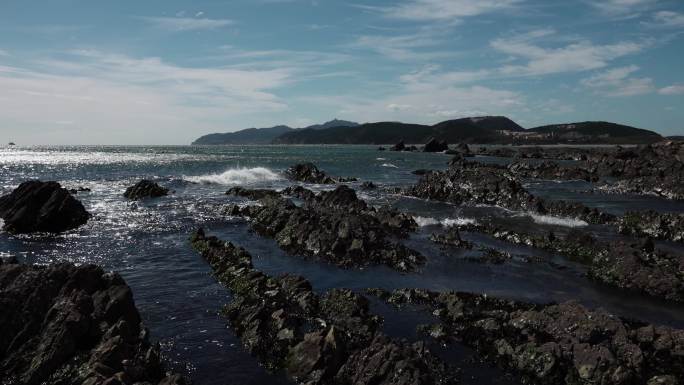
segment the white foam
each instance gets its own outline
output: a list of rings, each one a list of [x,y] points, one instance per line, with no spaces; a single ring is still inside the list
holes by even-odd
[[[562,226],[574,228],[577,227],[583,227],[588,225],[587,222],[579,219],[571,218],[558,217],[545,215],[541,215],[529,213],[528,215],[532,218],[535,223],[542,224]]]
[[[384,163],[380,166],[384,167],[397,168],[399,167],[395,165],[390,163]]]
[[[425,217],[415,216],[414,219],[417,224],[421,227],[433,225],[437,225],[441,222],[433,218],[429,217]]]
[[[387,159],[385,158],[378,157],[377,159],[376,157],[376,160],[381,161],[383,161]]]
[[[417,216],[413,218],[420,227],[436,225],[441,225],[445,227],[454,226],[461,226],[471,224],[475,224],[476,222],[473,218],[463,218],[459,217],[453,218],[447,218],[440,220],[434,218],[428,217],[423,217]]]
[[[458,217],[456,218],[448,218],[441,220],[441,224],[446,227],[453,226],[462,226],[472,224],[476,224],[476,220],[475,220],[471,218],[462,218]]]
[[[211,174],[196,176],[183,176],[184,180],[196,183],[230,185],[251,184],[261,182],[274,181],[282,179],[280,175],[264,167],[258,167],[254,168],[240,168],[230,169],[220,174]]]

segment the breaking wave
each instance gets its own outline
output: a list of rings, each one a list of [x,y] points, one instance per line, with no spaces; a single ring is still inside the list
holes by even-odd
[[[584,221],[579,219],[559,217],[545,215],[531,214],[527,214],[532,218],[535,223],[540,224],[552,225],[570,227],[572,228],[588,226],[588,223]]]
[[[257,167],[255,168],[239,168],[231,169],[219,174],[211,174],[196,176],[184,176],[183,179],[187,181],[195,183],[228,185],[251,184],[261,182],[274,181],[282,179],[280,175],[264,167]]]
[[[471,224],[475,224],[476,222],[474,219],[457,217],[458,218],[447,218],[440,220],[434,219],[436,218],[415,216],[414,219],[420,227],[436,225],[441,225],[447,227],[457,225],[459,226]]]
[[[391,163],[384,163],[380,166],[384,167],[397,168],[399,167]]]

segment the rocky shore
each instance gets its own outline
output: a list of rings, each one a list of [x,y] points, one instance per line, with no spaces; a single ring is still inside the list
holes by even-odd
[[[460,231],[465,231],[483,233],[491,236],[495,239],[536,248],[565,256],[574,261],[587,265],[587,275],[593,280],[626,290],[644,293],[656,297],[678,302],[684,301],[684,256],[655,247],[651,239],[635,240],[631,242],[620,240],[608,242],[596,240],[590,233],[574,229],[564,234],[556,234],[551,231],[531,233],[511,230],[491,223],[485,224],[472,224],[447,228],[443,234],[433,235],[433,240],[439,243],[462,247],[473,247],[469,242],[461,241]],[[485,257],[491,259],[491,251],[485,250]],[[503,260],[500,255],[496,260]]]
[[[24,384],[29,385],[47,384],[120,385],[135,384],[182,385],[187,383],[180,375],[166,375],[160,363],[158,346],[150,342],[148,330],[143,326],[130,289],[119,275],[105,272],[100,268],[92,265],[75,266],[71,264],[61,263],[45,266],[21,265],[14,260],[0,260],[0,385]]]
[[[260,204],[241,208],[236,206],[227,210],[233,215],[243,215],[250,218],[252,228],[259,234],[273,238],[283,250],[293,254],[302,255],[332,263],[345,268],[360,267],[376,264],[383,264],[401,271],[412,271],[424,263],[426,257],[394,240],[394,238],[406,236],[417,227],[415,221],[408,215],[389,209],[374,209],[358,198],[354,190],[343,185],[331,191],[324,191],[317,195],[302,187],[287,189],[284,193],[290,193],[303,200],[303,204],[297,206],[292,200],[269,193],[259,192],[242,193],[254,197],[261,197]]]
[[[378,330],[382,320],[369,312],[367,298],[345,289],[334,289],[321,295],[316,294],[308,281],[301,277],[290,275],[271,277],[254,268],[251,255],[244,249],[212,237],[207,237],[201,229],[191,236],[191,244],[210,264],[217,279],[233,292],[233,298],[224,311],[230,322],[231,327],[240,338],[245,348],[271,370],[283,370],[292,381],[303,384],[368,385],[407,385],[456,384],[456,372],[432,354],[423,344],[391,339]]]
[[[0,216],[4,221],[3,230],[12,233],[28,233],[39,232],[58,233],[74,229],[83,225],[89,220],[90,215],[81,203],[66,189],[56,182],[43,182],[35,180],[22,183],[10,194],[0,197]]]
[[[622,234],[638,237],[650,237],[660,240],[667,240],[677,242],[684,242],[684,214],[668,213],[661,213],[652,210],[644,212],[628,212],[620,219],[618,231]]]
[[[441,320],[437,325],[426,325],[421,328],[426,334],[446,343],[463,343],[476,349],[483,357],[522,377],[523,383],[538,384],[659,384],[676,385],[684,376],[684,331],[620,318],[601,310],[590,310],[575,302],[541,305],[499,299],[483,295],[455,292],[440,293],[416,289],[402,289],[391,292],[376,289],[369,291],[390,303],[400,306],[407,303],[422,305]]]
[[[407,189],[405,193],[416,197],[447,202],[459,205],[471,205],[480,204],[498,206],[513,210],[527,211],[539,214],[578,218],[591,223],[610,223],[616,220],[614,216],[594,208],[590,208],[580,203],[547,200],[536,196],[527,191],[517,177],[505,167],[467,161],[460,156],[456,156],[451,162],[448,170],[428,173],[423,176],[417,184]]]

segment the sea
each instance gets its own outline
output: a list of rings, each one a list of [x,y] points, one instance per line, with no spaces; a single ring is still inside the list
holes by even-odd
[[[309,146],[57,146],[0,148],[0,196],[9,193],[25,180],[57,181],[68,189],[88,188],[76,196],[93,216],[85,226],[63,234],[11,235],[0,231],[0,257],[15,256],[25,263],[47,264],[62,261],[98,265],[122,275],[133,290],[135,302],[154,340],[159,342],[167,369],[189,376],[195,384],[287,384],[284,373],[269,373],[245,350],[219,311],[231,300],[231,293],[212,277],[210,267],[189,245],[188,238],[192,231],[202,226],[208,233],[246,248],[254,257],[255,267],[273,276],[286,273],[304,275],[320,293],[331,288],[348,288],[362,293],[368,288],[425,288],[438,291],[455,290],[541,303],[575,300],[593,309],[602,308],[618,316],[684,328],[684,306],[612,289],[587,279],[584,267],[555,254],[523,246],[513,246],[479,234],[463,234],[466,239],[512,253],[514,259],[501,265],[477,261],[477,252],[439,247],[428,238],[450,224],[494,221],[527,230],[565,232],[578,227],[602,239],[620,238],[613,227],[588,224],[578,219],[543,216],[488,206],[461,206],[407,197],[399,191],[420,179],[411,172],[418,169],[446,170],[450,156],[440,153],[378,151],[377,146]],[[222,209],[231,203],[250,204],[248,200],[224,194],[232,186],[281,189],[294,184],[283,176],[289,166],[302,162],[312,162],[331,176],[359,178],[350,184],[360,197],[376,207],[388,205],[413,215],[421,227],[404,243],[427,256],[427,264],[415,273],[399,273],[384,266],[347,270],[282,252],[273,240],[255,234],[245,219],[226,216]],[[618,215],[630,210],[656,210],[664,212],[684,212],[684,203],[654,197],[595,193],[591,184],[581,181],[525,181],[525,187],[534,193],[552,199],[582,202]],[[477,360],[473,352],[463,346],[442,346],[426,340],[437,354],[463,369],[463,384],[517,384],[519,380]],[[419,308],[396,309],[371,298],[371,310],[384,317],[384,330],[389,336],[411,340],[424,340],[415,326],[437,321]],[[163,198],[133,202],[123,198],[124,190],[144,177],[171,189],[173,193]],[[507,163],[508,158],[475,157],[482,162]],[[661,246],[684,253],[683,245],[661,242]],[[306,184],[307,188],[320,192],[335,186]],[[361,182],[372,181],[379,189],[360,190]]]

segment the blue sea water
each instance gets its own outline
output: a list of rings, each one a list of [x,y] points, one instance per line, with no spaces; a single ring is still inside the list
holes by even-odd
[[[0,148],[0,196],[8,193],[20,183],[30,179],[55,180],[68,188],[86,187],[92,190],[76,196],[94,216],[85,227],[60,235],[10,235],[0,231],[0,256],[14,255],[27,262],[44,263],[66,260],[78,263],[94,263],[120,273],[133,289],[136,303],[154,339],[160,341],[168,368],[187,374],[198,384],[273,384],[286,383],[281,373],[267,373],[244,349],[218,313],[231,294],[214,280],[206,263],[188,246],[188,236],[197,226],[205,227],[209,233],[247,248],[253,254],[255,266],[269,274],[296,273],[308,278],[318,291],[340,286],[361,291],[369,287],[421,287],[436,290],[460,290],[538,302],[576,300],[592,308],[602,307],[615,314],[684,328],[684,307],[611,289],[587,280],[583,268],[558,256],[528,248],[508,245],[477,234],[466,235],[473,240],[519,254],[539,256],[554,263],[531,263],[520,260],[496,266],[467,260],[473,252],[441,249],[427,240],[431,233],[441,231],[442,225],[459,221],[501,220],[526,228],[547,228],[562,232],[579,225],[601,237],[617,237],[613,230],[604,226],[588,226],[571,218],[541,217],[494,207],[462,207],[406,197],[391,191],[396,187],[407,187],[419,179],[410,172],[417,169],[445,169],[450,158],[443,154],[380,152],[373,146],[236,146],[202,147],[80,146],[70,147]],[[248,222],[221,214],[223,206],[245,200],[224,195],[232,185],[282,189],[292,184],[282,176],[286,167],[302,161],[312,161],[330,175],[360,178],[350,186],[357,187],[364,181],[373,181],[381,189],[359,192],[360,197],[375,205],[390,205],[415,215],[422,228],[406,242],[428,257],[428,264],[418,273],[402,274],[381,266],[351,271],[285,254],[272,241],[250,232]],[[583,182],[529,182],[525,185],[535,193],[551,198],[579,201],[617,214],[636,209],[684,212],[684,204],[651,197],[589,194],[590,185]],[[373,309],[385,317],[385,330],[389,334],[416,340],[415,324],[428,322],[430,317],[410,310],[399,312],[374,301]],[[152,179],[174,191],[168,198],[130,203],[122,195],[125,189],[142,178]],[[468,378],[475,383],[515,383],[515,379],[504,378],[495,370],[474,370]],[[449,359],[459,360],[471,354],[466,348],[440,352]],[[316,191],[330,186],[307,185]],[[479,160],[499,162],[503,159],[483,158]],[[669,245],[681,252],[681,245]]]

